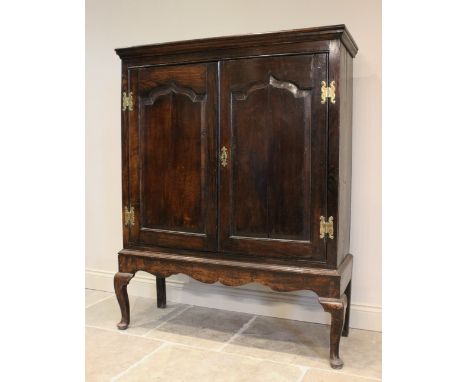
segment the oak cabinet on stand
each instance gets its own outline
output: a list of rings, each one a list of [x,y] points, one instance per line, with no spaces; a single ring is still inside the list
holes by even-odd
[[[113,280],[122,315],[119,329],[127,329],[130,319],[127,285],[137,271],[145,271],[157,276],[157,307],[165,308],[165,277],[182,272],[202,282],[237,286],[252,282],[261,283],[276,291],[310,290],[316,293],[325,311],[331,313],[330,364],[339,369],[343,364],[339,357],[340,337],[348,335],[353,257],[349,252],[351,174],[352,66],[357,47],[344,25],[261,34],[203,39],[127,48],[115,50],[122,60],[122,124],[123,248],[119,253],[119,271]]]

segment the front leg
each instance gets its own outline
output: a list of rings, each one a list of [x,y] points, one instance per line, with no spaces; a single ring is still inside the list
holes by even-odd
[[[134,276],[135,274],[118,272],[114,277],[114,287],[116,295],[121,311],[122,316],[121,320],[117,325],[118,329],[123,330],[127,329],[130,321],[130,312],[128,295],[127,290],[127,286],[129,282]]]
[[[343,366],[343,362],[339,356],[339,348],[343,327],[345,312],[347,304],[347,298],[345,294],[339,299],[319,298],[319,302],[323,307],[325,311],[331,314],[330,343],[330,364],[333,369],[341,369]]]

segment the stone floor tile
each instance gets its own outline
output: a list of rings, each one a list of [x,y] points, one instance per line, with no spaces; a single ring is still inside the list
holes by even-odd
[[[124,380],[193,381],[247,381],[266,380],[279,381],[300,380],[305,367],[309,367],[302,382],[368,382],[381,380],[381,333],[351,329],[349,337],[341,339],[341,355],[345,364],[343,370],[331,370],[328,363],[329,326],[260,316],[249,322],[254,315],[169,303],[167,309],[157,309],[155,299],[130,296],[131,314],[130,327],[124,332],[117,331],[115,324],[120,320],[120,310],[114,294],[86,289],[86,317],[87,331],[86,365],[87,381],[106,381],[118,374]],[[164,360],[158,365],[164,364],[163,369],[153,370],[147,360],[155,358]],[[169,341],[153,354],[150,352],[165,341]],[[147,339],[131,335],[146,335]],[[134,345],[139,340],[143,340],[142,345]],[[215,352],[208,350],[222,350]]]
[[[87,307],[96,303],[106,298],[109,298],[114,295],[113,293],[96,290],[85,289],[85,306]]]
[[[147,334],[148,337],[189,345],[211,349],[218,349],[236,333],[254,316],[249,314],[199,307],[192,307],[179,315],[169,320],[163,325]]]
[[[257,317],[249,327],[222,351],[230,353],[234,353],[305,366],[317,367],[325,369],[329,369],[329,326],[304,322],[266,317]],[[342,337],[341,342],[340,355],[344,362],[344,371],[359,376],[377,378],[381,378],[381,333],[351,329],[348,337]]]
[[[144,360],[120,376],[116,381],[140,382],[162,381],[179,382],[264,382],[297,382],[302,373],[300,368],[290,365],[280,364],[263,360],[259,360],[232,354],[228,354],[176,345],[165,345]]]
[[[86,362],[85,366],[86,372],[86,382],[98,382],[109,381],[114,376],[124,371],[162,344],[161,342],[155,340],[132,336],[106,330],[91,328],[86,328]]]
[[[359,375],[381,379],[382,372],[382,368],[381,364],[382,360],[382,334],[379,332],[368,331],[364,330],[350,329],[349,337],[342,338],[341,344],[340,355],[344,362],[348,367],[343,371]]]
[[[163,309],[157,308],[155,299],[130,296],[130,326],[125,331],[130,334],[144,335],[182,309],[186,307],[186,305],[168,302],[167,307]],[[111,298],[93,305],[86,309],[86,325],[96,327],[107,329],[118,330],[115,325],[121,320],[121,312],[116,298]]]
[[[346,372],[346,369],[338,370],[340,371],[318,369],[310,368],[306,373],[301,381],[302,382],[376,382],[381,381],[381,379],[377,379],[359,376],[351,375]]]

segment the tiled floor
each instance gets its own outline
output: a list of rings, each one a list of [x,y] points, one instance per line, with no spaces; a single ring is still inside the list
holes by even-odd
[[[157,309],[155,300],[130,296],[131,312],[131,323],[126,331],[118,331],[115,326],[120,318],[120,311],[114,295],[106,292],[86,290],[86,382],[109,381],[228,382],[253,382],[257,381],[280,382],[350,382],[379,381],[381,374],[381,333],[351,329],[349,337],[341,339],[341,356],[345,364],[343,370],[334,370],[329,367],[328,360],[329,326],[322,325],[171,303],[164,309]]]

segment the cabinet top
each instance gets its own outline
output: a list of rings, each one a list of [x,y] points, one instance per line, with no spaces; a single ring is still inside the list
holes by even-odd
[[[221,37],[187,40],[181,41],[121,48],[115,50],[119,57],[123,59],[130,58],[178,54],[198,52],[202,51],[209,54],[215,51],[226,51],[240,49],[260,47],[265,45],[284,44],[329,40],[340,40],[354,58],[358,50],[357,45],[345,25],[339,25],[299,29],[283,31]]]

